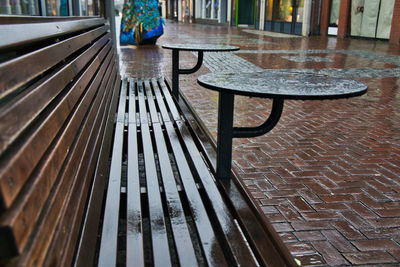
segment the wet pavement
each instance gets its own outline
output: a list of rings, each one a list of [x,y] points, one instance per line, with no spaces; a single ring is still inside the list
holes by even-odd
[[[195,24],[180,24],[167,20],[165,33],[154,46],[119,46],[121,75],[139,77],[171,77],[172,67],[172,51],[160,48],[163,43],[207,43],[239,46],[242,50],[231,53],[205,53],[203,66],[196,74],[180,76],[180,89],[191,103],[212,136],[216,138],[218,93],[200,87],[196,81],[198,75],[213,72],[245,72],[257,70],[283,70],[323,74],[354,79],[368,84],[369,90],[365,96],[341,100],[286,101],[281,119],[277,126],[267,135],[255,138],[233,139],[233,167],[247,186],[268,219],[279,233],[293,255],[301,261],[303,266],[400,266],[400,55],[400,47],[383,41],[313,37],[309,38],[259,34],[252,30]],[[271,100],[245,97],[235,97],[235,122],[236,126],[255,126],[262,123],[268,115],[271,105]],[[196,53],[180,52],[180,68],[192,68],[196,63]]]

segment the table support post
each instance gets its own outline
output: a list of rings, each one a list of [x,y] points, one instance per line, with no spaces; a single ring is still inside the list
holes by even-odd
[[[198,51],[198,60],[196,65],[191,69],[179,69],[179,74],[191,74],[197,71],[201,68],[203,60],[203,51]]]
[[[175,49],[173,49],[172,52],[172,94],[175,98],[177,101],[179,98],[179,50]]]
[[[218,126],[217,149],[216,179],[230,179],[231,168],[232,154],[233,123],[234,109],[234,95],[221,92],[219,93],[218,112]]]
[[[233,130],[233,138],[244,138],[255,137],[263,135],[272,130],[276,125],[279,121],[283,110],[284,103],[284,99],[280,98],[274,98],[273,100],[272,109],[268,118],[264,123],[256,127],[234,127]]]

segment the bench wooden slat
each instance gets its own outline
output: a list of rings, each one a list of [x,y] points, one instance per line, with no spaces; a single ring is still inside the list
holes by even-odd
[[[152,124],[161,122],[160,121],[158,115],[158,113],[153,99],[153,95],[151,91],[150,84],[148,80],[144,81],[144,90],[147,100],[151,122]]]
[[[89,18],[87,19],[83,19],[68,21],[56,21],[45,23],[41,22],[35,23],[13,24],[7,25],[2,25],[0,28],[0,36],[7,36],[7,38],[0,38],[0,50],[7,49],[14,46],[28,45],[49,38],[53,38],[87,29],[93,27],[100,26],[105,24],[105,20],[100,18]]]
[[[98,266],[114,266],[117,261],[117,245],[118,227],[120,204],[121,177],[122,167],[122,157],[123,149],[125,112],[127,91],[126,85],[127,81],[123,79],[121,90],[115,129],[114,141],[110,171],[104,214],[103,226],[101,238],[101,244],[99,253]]]
[[[214,232],[210,219],[206,213],[206,209],[200,195],[192,173],[186,159],[182,148],[173,125],[171,122],[165,122],[166,131],[169,137],[180,175],[186,196],[189,201],[190,208],[193,215],[194,222],[195,222],[203,250],[204,250],[206,260],[209,266],[228,266],[223,254],[222,249]]]
[[[233,217],[229,212],[229,208],[225,204],[217,187],[195,144],[189,131],[183,124],[182,122],[177,122],[178,128],[181,132],[182,137],[189,152],[193,160],[193,163],[198,173],[214,211],[222,230],[235,262],[239,265],[244,265],[248,266],[257,264],[247,245],[243,239],[242,235],[237,227]]]
[[[8,160],[4,160],[3,166],[0,172],[0,191],[4,206],[7,209],[18,194],[24,183],[57,133],[68,116],[76,102],[99,66],[99,61],[95,59],[85,72],[61,101],[51,112],[47,118],[30,134],[29,138],[21,147],[16,150],[15,155],[9,153],[7,156]],[[19,112],[16,106],[11,112]],[[23,168],[12,168],[16,165],[25,167]],[[103,53],[107,52],[106,48]]]
[[[164,98],[162,94],[156,79],[154,78],[152,79],[151,80],[151,84],[153,88],[155,88],[154,92],[155,98],[157,102],[158,106],[160,110],[161,115],[164,122],[168,122],[171,121],[168,110],[167,109],[165,104],[164,103]]]
[[[154,156],[155,156],[152,145],[152,141],[149,124],[145,123],[141,125],[141,135],[143,147],[143,152],[144,160],[147,191],[149,215],[151,234],[153,257],[154,266],[171,266],[172,264],[169,249],[166,225],[165,220],[165,215],[163,210],[163,206],[157,172],[155,159]],[[140,98],[145,96],[145,94],[141,79],[139,80],[138,85],[139,105],[141,102]],[[141,117],[147,116],[147,110],[146,105],[140,105],[139,109]]]
[[[127,266],[144,266],[145,261],[144,256],[143,233],[143,221],[141,197],[141,190],[138,165],[139,167],[138,151],[137,128],[136,113],[137,109],[136,104],[136,84],[135,86],[136,80],[130,78],[129,83],[129,98],[128,121],[128,147],[127,151],[128,155],[127,186],[127,219],[126,248],[129,252],[126,256],[126,262]]]
[[[88,208],[84,217],[84,220],[76,257],[75,266],[94,266],[94,256],[96,252],[92,247],[96,247],[98,231],[98,223],[101,218],[102,209],[98,208],[98,203],[102,203],[106,185],[106,181],[105,177],[108,177],[109,171],[109,164],[103,164],[109,160],[109,152],[111,151],[114,128],[115,112],[117,109],[119,95],[122,81],[119,75],[117,75],[111,92],[112,94],[111,104],[107,108],[104,114],[107,118],[105,129],[105,132],[102,138],[98,162],[94,172],[93,185],[89,197],[88,204]]]
[[[0,64],[0,99],[11,93],[17,88],[35,77],[45,72],[78,50],[87,45],[102,35],[106,33],[108,26],[104,26],[90,31],[49,46],[43,48],[4,63]]]
[[[139,111],[146,111],[146,105],[144,91],[143,85],[140,79],[137,83],[138,90],[137,95],[138,93],[138,97]],[[149,123],[148,118],[148,114],[145,112],[139,112],[140,125]]]
[[[195,252],[191,239],[182,204],[178,191],[178,186],[175,179],[166,145],[160,123],[153,123],[153,129],[156,145],[159,165],[166,197],[166,202],[168,206],[169,215],[176,248],[179,260],[181,266],[196,266],[197,264]],[[155,109],[155,104],[148,82],[145,82],[146,93],[149,105],[154,110],[151,113],[151,117],[157,116],[158,120],[158,115]],[[157,87],[153,90],[158,91]]]
[[[179,112],[171,95],[168,90],[167,85],[164,79],[160,79],[157,81],[159,81],[161,88],[167,103],[168,108],[169,108],[173,118],[173,120],[181,120],[181,117]]]
[[[1,217],[0,222],[0,230],[7,228],[12,228],[16,242],[18,252],[20,252],[25,245],[35,222],[39,215],[38,211],[40,211],[57,177],[59,170],[67,156],[66,150],[68,151],[73,141],[69,136],[75,136],[77,132],[93,98],[96,93],[97,86],[91,86],[81,101],[78,107],[74,110],[70,120],[59,137],[52,145],[50,150],[42,161],[35,172],[33,177],[28,182],[28,191],[24,193],[22,198],[19,198],[11,210],[6,211]],[[113,56],[110,52],[107,61],[109,62]],[[103,72],[106,70],[103,67]]]

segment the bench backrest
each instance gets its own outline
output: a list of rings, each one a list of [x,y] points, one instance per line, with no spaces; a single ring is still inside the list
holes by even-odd
[[[98,158],[98,153],[104,130],[113,89],[118,75],[111,35],[106,20],[99,18],[46,19],[42,18],[0,17],[0,227],[0,265],[19,265],[24,266],[48,264],[56,266],[63,265],[70,265],[75,252],[84,212],[93,174]]]

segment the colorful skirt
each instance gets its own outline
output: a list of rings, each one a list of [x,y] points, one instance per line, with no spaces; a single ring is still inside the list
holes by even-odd
[[[121,45],[128,44],[138,45],[145,44],[154,44],[158,38],[163,34],[163,28],[164,22],[160,15],[158,8],[158,1],[154,0],[125,0],[124,5],[121,23],[120,43]]]

